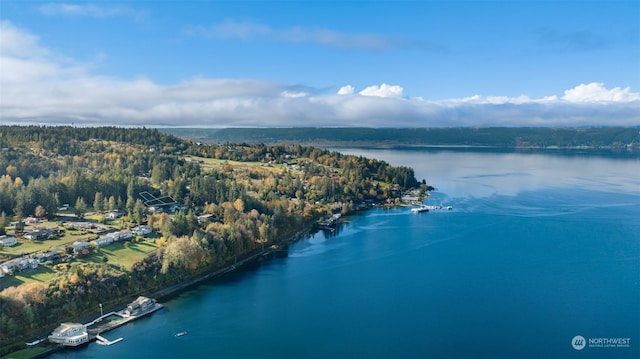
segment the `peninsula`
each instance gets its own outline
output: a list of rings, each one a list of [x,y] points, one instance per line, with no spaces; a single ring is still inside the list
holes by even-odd
[[[182,139],[153,129],[105,127],[96,128],[0,126],[0,235],[4,236],[0,252],[0,355],[20,350],[48,335],[62,322],[86,323],[103,310],[112,311],[140,296],[161,297],[199,279],[221,274],[245,262],[282,249],[286,242],[311,231],[329,218],[378,204],[392,205],[399,202],[404,191],[429,188],[426,183],[417,181],[411,168],[391,166],[386,162],[300,145],[232,144],[209,145]],[[37,355],[38,349],[32,347],[30,354]]]

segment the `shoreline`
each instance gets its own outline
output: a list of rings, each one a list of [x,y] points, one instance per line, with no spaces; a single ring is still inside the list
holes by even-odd
[[[155,299],[159,302],[166,302],[172,297],[200,284],[205,281],[217,278],[227,273],[234,271],[269,255],[283,250],[282,247],[286,247],[289,243],[294,243],[305,235],[310,233],[313,228],[312,226],[308,226],[286,238],[276,241],[267,247],[252,251],[240,259],[236,260],[233,264],[226,264],[222,267],[210,272],[198,275],[186,281],[164,288],[156,290],[145,296]],[[158,303],[155,308],[141,315],[114,322],[109,322],[98,328],[87,329],[94,333],[89,333],[89,341],[82,345],[87,345],[91,342],[96,340],[96,334],[106,333],[119,327],[143,317],[150,315],[164,307],[162,304]],[[54,345],[45,340],[42,346],[46,346],[48,350],[29,357],[30,359],[45,358],[55,353],[72,347],[61,345]],[[114,314],[116,310],[113,311],[89,321],[94,323],[101,318],[105,318]],[[114,308],[120,308],[128,302],[125,301],[114,306]],[[8,353],[5,357],[9,357],[12,353]],[[38,348],[39,344],[31,348]]]
[[[274,254],[285,250],[288,245],[297,241],[309,234],[317,227],[312,224],[308,224],[296,232],[283,239],[277,240],[265,247],[250,252],[231,263],[227,262],[221,267],[210,272],[199,274],[185,281],[163,288],[152,291],[150,290],[131,294],[111,307],[111,312],[114,312],[128,303],[134,297],[138,295],[143,295],[161,302],[165,302],[171,299],[171,297],[177,295],[206,281],[214,279],[241,268],[262,258],[266,258],[270,254]],[[70,348],[63,345],[53,345],[46,340],[47,334],[39,336],[45,338],[45,341],[30,348],[34,348],[44,346],[49,348],[45,351],[29,357],[30,359],[41,358],[45,358],[52,354]],[[384,207],[404,206],[408,204],[396,204],[374,203],[353,209],[345,215],[351,215],[355,213],[368,210],[373,208]],[[90,322],[95,321],[98,317],[90,315],[78,322]],[[105,333],[133,320],[129,320],[121,324],[109,328],[100,333]],[[8,353],[4,358],[8,357],[13,353]],[[153,313],[151,312],[143,315],[145,316]],[[90,341],[96,340],[94,336]],[[154,312],[162,308],[157,308]]]

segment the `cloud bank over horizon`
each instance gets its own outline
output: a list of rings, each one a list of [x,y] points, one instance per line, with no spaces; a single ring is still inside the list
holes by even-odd
[[[553,94],[540,98],[472,95],[468,97],[436,100],[405,96],[402,85],[381,83],[358,89],[347,82],[342,86],[330,90],[256,79],[218,78],[197,77],[167,86],[145,77],[127,79],[104,76],[94,73],[93,64],[80,62],[41,45],[37,36],[6,21],[0,21],[0,123],[5,124],[74,124],[79,125],[233,127],[345,126],[356,127],[551,126],[640,126],[640,94],[629,87],[609,88],[602,82],[585,82],[566,90],[561,95]],[[251,37],[258,30],[250,27]],[[61,8],[48,11],[73,11]]]

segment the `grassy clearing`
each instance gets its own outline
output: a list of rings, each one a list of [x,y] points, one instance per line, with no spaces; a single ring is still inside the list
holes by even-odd
[[[40,240],[19,239],[17,245],[10,247],[4,247],[0,248],[0,253],[12,256],[17,256],[39,252],[44,252],[48,250],[78,241],[85,240],[89,238],[95,238],[95,234],[77,231],[67,231],[63,237],[54,239]]]
[[[104,263],[104,258],[107,257],[107,263],[130,270],[135,262],[139,261],[159,247],[151,240],[144,241],[135,243],[125,242],[117,242],[103,248],[97,249],[92,253],[84,257],[78,256],[74,262],[83,263]],[[46,283],[54,279],[58,276],[58,272],[54,271],[49,265],[44,264],[40,264],[37,269],[20,272],[10,276],[6,276],[0,279],[0,291],[11,286],[18,286],[35,282]]]
[[[0,253],[9,255],[13,257],[40,252],[45,252],[54,248],[66,245],[78,241],[84,240],[88,238],[95,238],[95,234],[87,233],[89,234],[74,234],[70,235],[68,234],[61,238],[40,240],[22,239],[18,239],[18,244],[12,247],[5,247],[0,249]]]
[[[50,268],[49,266],[40,264],[38,269],[32,270],[27,270],[10,276],[6,276],[0,279],[0,291],[6,288],[13,286],[18,286],[35,282],[47,283],[57,277],[57,273]]]
[[[257,171],[280,172],[285,167],[280,164],[265,166],[264,163],[255,161],[251,162],[244,162],[229,160],[224,160],[208,158],[196,157],[189,157],[196,160],[202,161],[201,166],[205,169],[217,169],[221,168],[225,166],[229,166],[236,170],[242,171],[259,170]]]
[[[13,257],[40,252],[45,252],[55,248],[67,245],[77,241],[82,241],[96,238],[97,234],[89,232],[83,229],[64,229],[64,235],[60,237],[43,240],[33,240],[20,238],[17,245],[10,247],[0,247],[0,255],[2,254]],[[39,222],[36,226],[27,226],[24,231],[29,231],[38,228],[56,227],[61,228],[59,222],[51,221]],[[112,226],[104,225],[108,228],[113,228]]]
[[[107,257],[107,263],[122,267],[129,270],[135,262],[139,261],[158,248],[156,244],[151,241],[144,241],[142,242],[133,243],[125,242],[118,242],[102,248],[98,249],[93,253],[85,257],[78,257],[78,262],[90,263],[100,263],[104,262],[103,258]]]

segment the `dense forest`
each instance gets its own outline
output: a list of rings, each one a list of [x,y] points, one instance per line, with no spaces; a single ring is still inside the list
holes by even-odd
[[[50,280],[6,287],[0,294],[0,347],[6,347],[35,335],[42,335],[62,321],[76,320],[93,312],[98,303],[117,304],[135,295],[151,292],[219,268],[235,259],[310,229],[320,220],[337,212],[348,213],[365,204],[397,202],[403,191],[426,186],[417,181],[412,168],[391,166],[383,161],[347,155],[312,147],[296,145],[232,144],[210,145],[188,141],[153,129],[105,127],[97,128],[0,126],[0,234],[18,234],[19,226],[11,228],[10,223],[21,223],[27,216],[57,220],[61,208],[69,207],[69,216],[80,219],[91,214],[96,222],[109,223],[104,215],[110,211],[123,211],[125,216],[111,225],[119,229],[147,223],[158,233],[152,244],[158,248],[128,267],[104,261],[90,261],[61,251],[61,259],[45,266],[55,277]],[[151,212],[140,193],[146,192],[156,197],[169,196],[180,209],[175,212]],[[13,255],[0,251],[0,262],[11,259]],[[211,220],[201,221],[203,214]],[[35,253],[20,253],[32,257]]]
[[[329,146],[466,146],[509,148],[545,148],[556,147],[563,148],[626,149],[640,151],[640,143],[639,128],[602,127],[598,128],[553,128],[535,127],[519,128],[476,128],[467,127],[463,128],[235,128],[213,129],[169,128],[162,130],[176,135],[207,143],[243,142],[256,143],[284,143],[296,141],[296,143]]]

